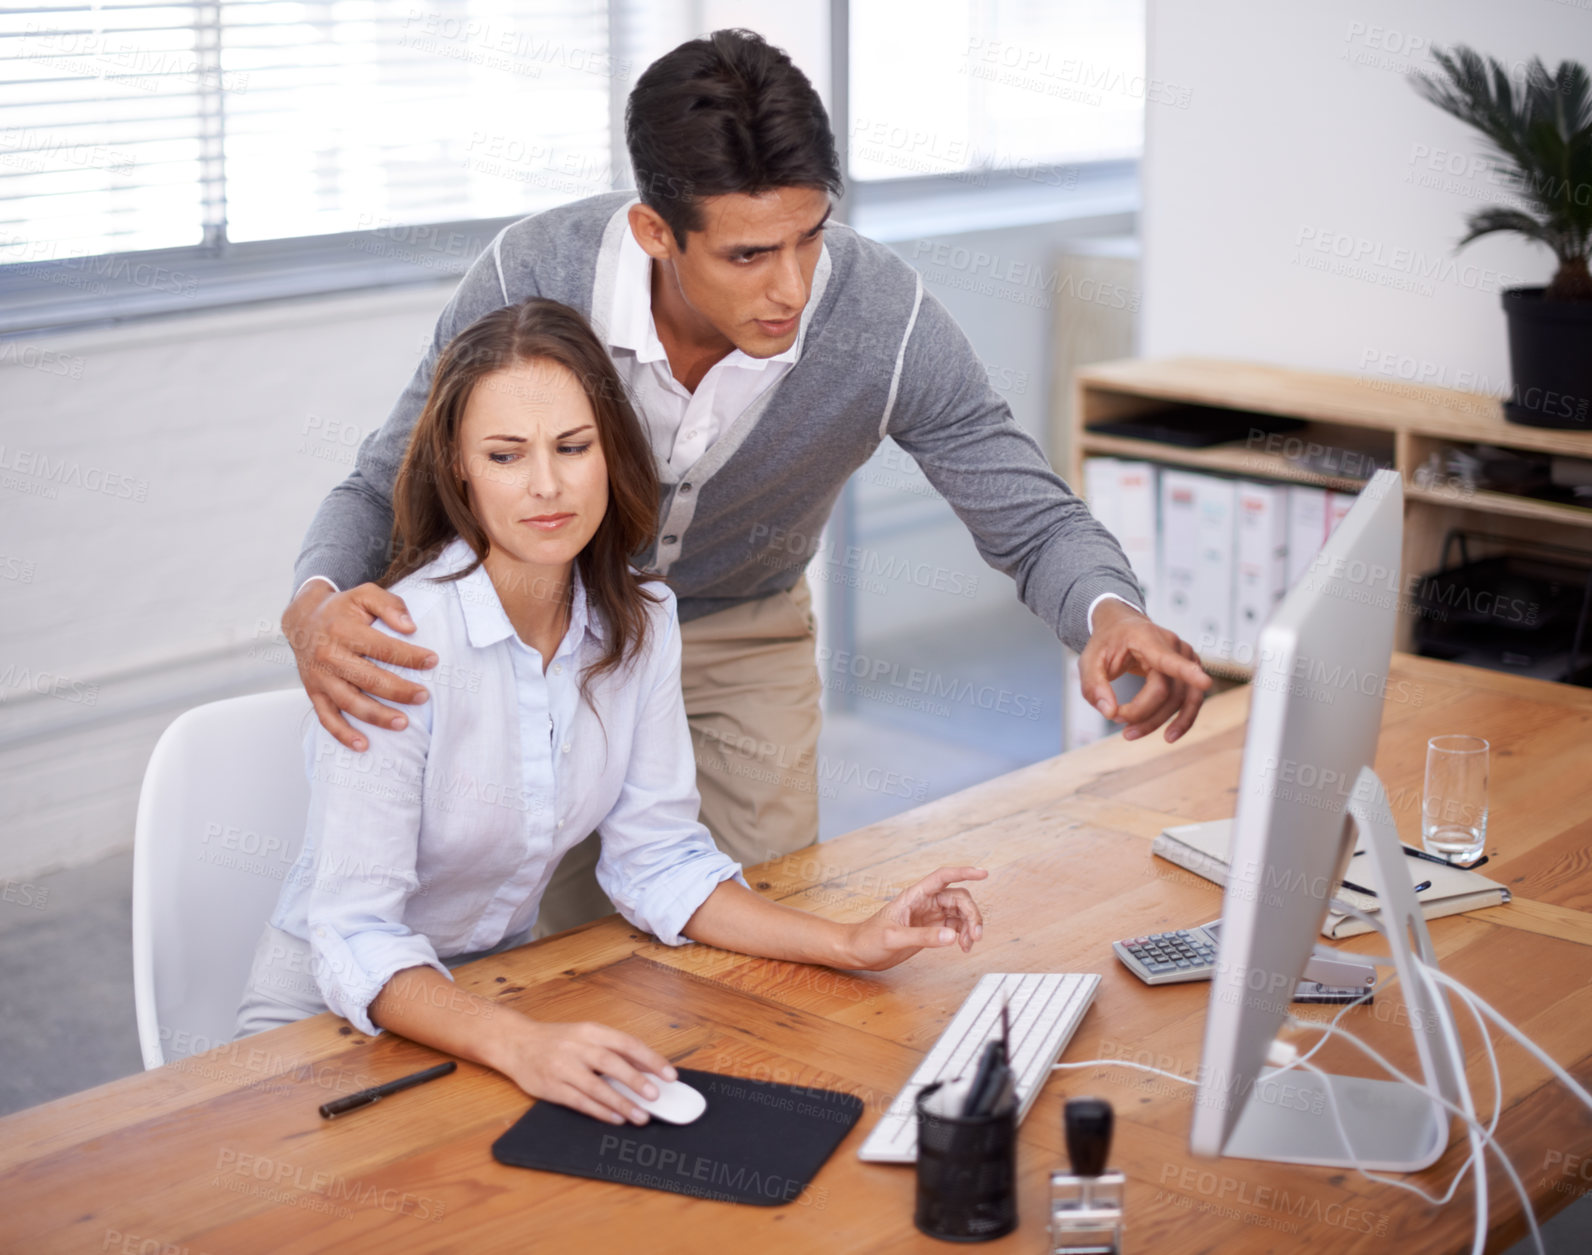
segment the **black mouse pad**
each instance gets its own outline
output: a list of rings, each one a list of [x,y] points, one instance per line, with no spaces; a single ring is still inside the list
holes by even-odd
[[[493,1145],[492,1154],[499,1163],[679,1193],[712,1200],[775,1206],[795,1201],[862,1114],[863,1104],[857,1097],[833,1091],[769,1083],[681,1068],[678,1077],[701,1092],[708,1107],[693,1124],[673,1125],[653,1117],[645,1126],[608,1124],[560,1105],[540,1100]]]

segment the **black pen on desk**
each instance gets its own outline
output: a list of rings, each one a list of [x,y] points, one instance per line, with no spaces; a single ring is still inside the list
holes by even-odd
[[[1411,847],[1405,846],[1404,851],[1407,856],[1434,863],[1442,866],[1469,869],[1479,866],[1488,862],[1489,858],[1485,855],[1479,859],[1467,864],[1456,863],[1444,857]]]
[[[1379,897],[1376,891],[1349,881],[1345,879],[1340,882],[1343,888],[1372,897]],[[1431,887],[1432,881],[1426,880],[1414,886],[1413,891],[1417,894]]]
[[[1473,869],[1489,862],[1490,856],[1484,855],[1480,858],[1470,863],[1456,863],[1445,857],[1437,855],[1409,846],[1402,846],[1403,851],[1406,856],[1434,863],[1443,866],[1467,870]],[[1355,856],[1368,852],[1363,849],[1355,850]]]
[[[449,1061],[444,1063],[392,1081],[333,1100],[320,1106],[319,1110],[322,1117],[328,1119],[371,1104],[384,1097],[400,1091],[449,1074],[456,1070],[457,1062]]]

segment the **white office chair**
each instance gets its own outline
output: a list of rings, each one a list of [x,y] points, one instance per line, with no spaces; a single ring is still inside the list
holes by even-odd
[[[144,1066],[149,1069],[232,1041],[238,1007],[257,942],[302,844],[309,797],[301,742],[314,714],[304,690],[296,688],[215,702],[186,711],[167,728],[154,749],[143,780],[135,831],[132,918],[136,1013]]]

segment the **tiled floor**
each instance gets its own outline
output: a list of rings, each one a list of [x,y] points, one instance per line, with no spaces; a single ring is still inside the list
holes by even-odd
[[[971,685],[915,712],[883,693],[856,696],[853,710],[828,716],[821,745],[821,829],[825,839],[1057,752],[1060,742],[1061,655],[1052,637],[1024,611],[994,616],[971,635],[965,626],[952,633],[927,632],[874,644],[874,654],[886,653],[906,671],[952,672]],[[130,917],[131,855],[125,854],[41,878],[26,896],[30,905],[0,900],[0,1085],[0,1115],[139,1071],[140,1067],[131,984]],[[1550,1255],[1578,1255],[1592,1249],[1592,1200],[1583,1197],[1543,1228]],[[1469,1210],[1471,1196],[1463,1185],[1454,1206]],[[991,689],[1025,700],[987,701]],[[977,662],[967,659],[968,639],[978,640]],[[1524,1255],[1530,1246],[1522,1242],[1507,1255]]]

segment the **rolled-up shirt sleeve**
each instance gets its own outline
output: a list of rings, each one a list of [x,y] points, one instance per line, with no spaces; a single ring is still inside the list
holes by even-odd
[[[744,886],[740,865],[718,849],[700,820],[695,761],[681,690],[681,639],[674,607],[654,620],[646,667],[638,668],[637,682],[647,684],[646,698],[640,705],[631,756],[619,798],[598,827],[602,848],[595,874],[600,886],[627,920],[673,946],[686,942],[680,931],[719,883],[733,878]]]
[[[370,725],[361,728],[370,746],[364,753],[350,752],[315,722],[305,740],[311,795],[305,842],[315,855],[307,873],[313,877],[307,896],[307,921],[312,973],[329,1008],[369,1035],[383,1031],[369,1019],[369,1005],[395,973],[407,968],[426,965],[453,979],[429,939],[404,925],[405,904],[421,888],[416,869],[422,810],[422,789],[431,728],[430,705],[407,709],[408,724],[401,732]]]

